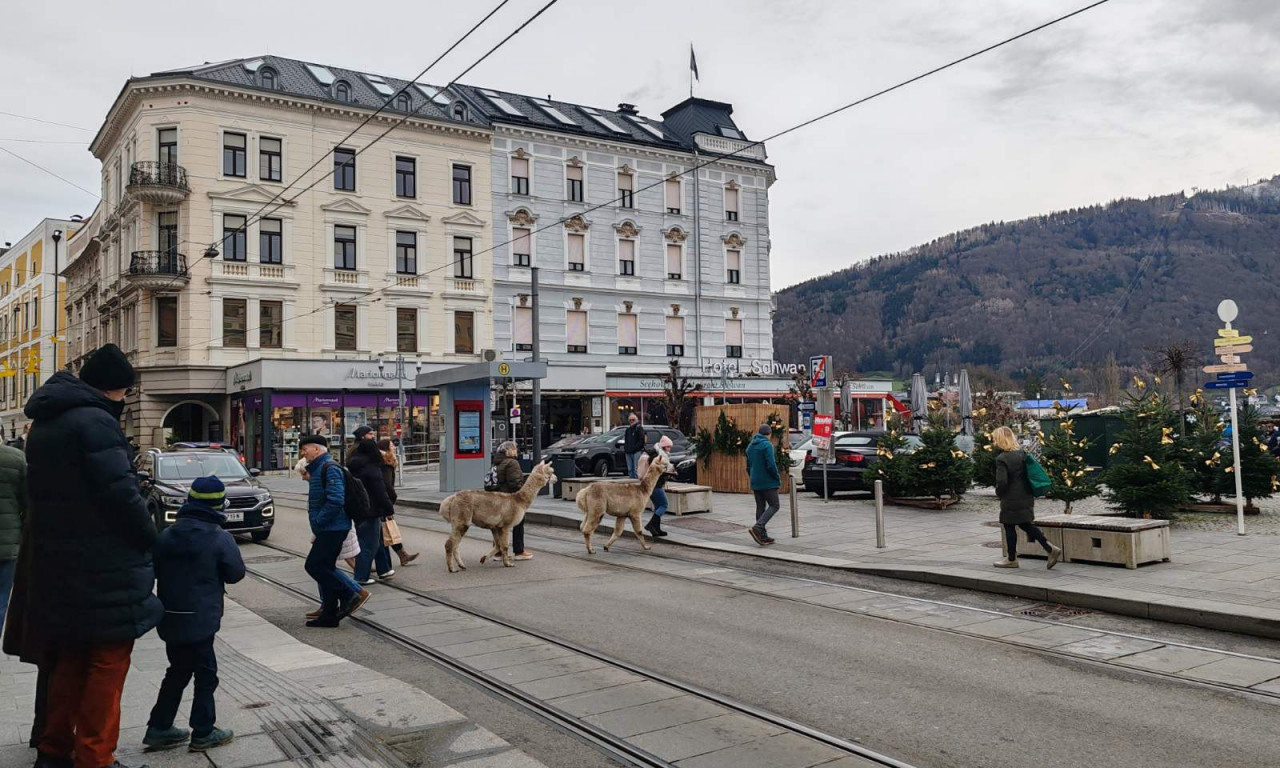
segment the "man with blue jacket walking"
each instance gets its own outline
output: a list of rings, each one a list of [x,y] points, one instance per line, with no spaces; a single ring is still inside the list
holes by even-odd
[[[310,527],[315,538],[305,564],[305,571],[316,581],[322,602],[320,615],[306,622],[307,627],[336,628],[342,619],[361,607],[370,597],[368,590],[355,591],[338,574],[336,564],[351,524],[345,508],[346,498],[345,474],[340,466],[329,457],[326,437],[310,434],[300,440],[300,453],[308,462],[306,470],[309,476],[308,509]]]
[[[168,749],[188,743],[191,752],[203,752],[232,741],[233,731],[216,728],[215,692],[218,684],[214,639],[220,627],[224,606],[225,585],[239,582],[245,577],[245,566],[233,536],[221,527],[225,521],[225,486],[216,476],[197,478],[191,485],[186,503],[178,511],[175,524],[159,535],[153,554],[158,586],[157,591],[166,611],[157,631],[165,643],[169,663],[143,742],[152,749]],[[189,720],[191,731],[173,726],[185,688],[194,676],[194,693]]]
[[[770,438],[773,429],[767,424],[759,426],[747,449],[747,469],[756,503],[756,522],[749,530],[750,535],[759,545],[768,545],[776,542],[767,535],[766,525],[780,507],[778,492],[781,484],[780,477],[775,455],[775,447]]]

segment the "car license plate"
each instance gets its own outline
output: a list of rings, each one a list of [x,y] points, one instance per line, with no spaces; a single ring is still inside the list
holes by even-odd
[[[244,522],[244,511],[226,512],[227,522]]]
[[[818,463],[826,465],[832,465],[836,464],[836,458],[823,458],[818,460]]]

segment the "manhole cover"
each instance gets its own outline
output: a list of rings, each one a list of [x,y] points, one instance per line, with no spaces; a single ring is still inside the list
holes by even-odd
[[[288,561],[293,558],[286,555],[262,555],[243,559],[246,564],[264,564]]]
[[[1056,621],[1063,621],[1082,616],[1090,615],[1094,612],[1086,609],[1055,604],[1037,604],[1015,611],[1015,614]]]

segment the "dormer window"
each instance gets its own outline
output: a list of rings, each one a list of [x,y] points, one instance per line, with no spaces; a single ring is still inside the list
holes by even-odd
[[[742,133],[735,128],[727,126],[718,126],[718,129],[721,135],[727,138],[739,140],[744,140],[745,138]]]
[[[344,102],[351,102],[350,85],[345,81],[340,80],[335,83],[333,87],[333,95],[336,100]]]
[[[451,113],[454,119],[460,121],[467,121],[469,118],[469,111],[465,103],[461,101],[457,101],[452,104]]]
[[[395,106],[397,110],[408,112],[412,111],[411,106],[411,99],[407,94],[401,93],[396,99]]]
[[[277,72],[272,68],[263,66],[258,72],[259,84],[264,88],[274,90],[277,88]]]

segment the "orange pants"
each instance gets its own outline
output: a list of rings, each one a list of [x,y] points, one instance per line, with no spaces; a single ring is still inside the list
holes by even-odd
[[[133,641],[81,647],[60,647],[50,680],[47,719],[39,747],[40,752],[52,757],[70,758],[74,755],[74,768],[99,768],[113,764],[119,736],[121,713],[121,696],[130,664]]]

